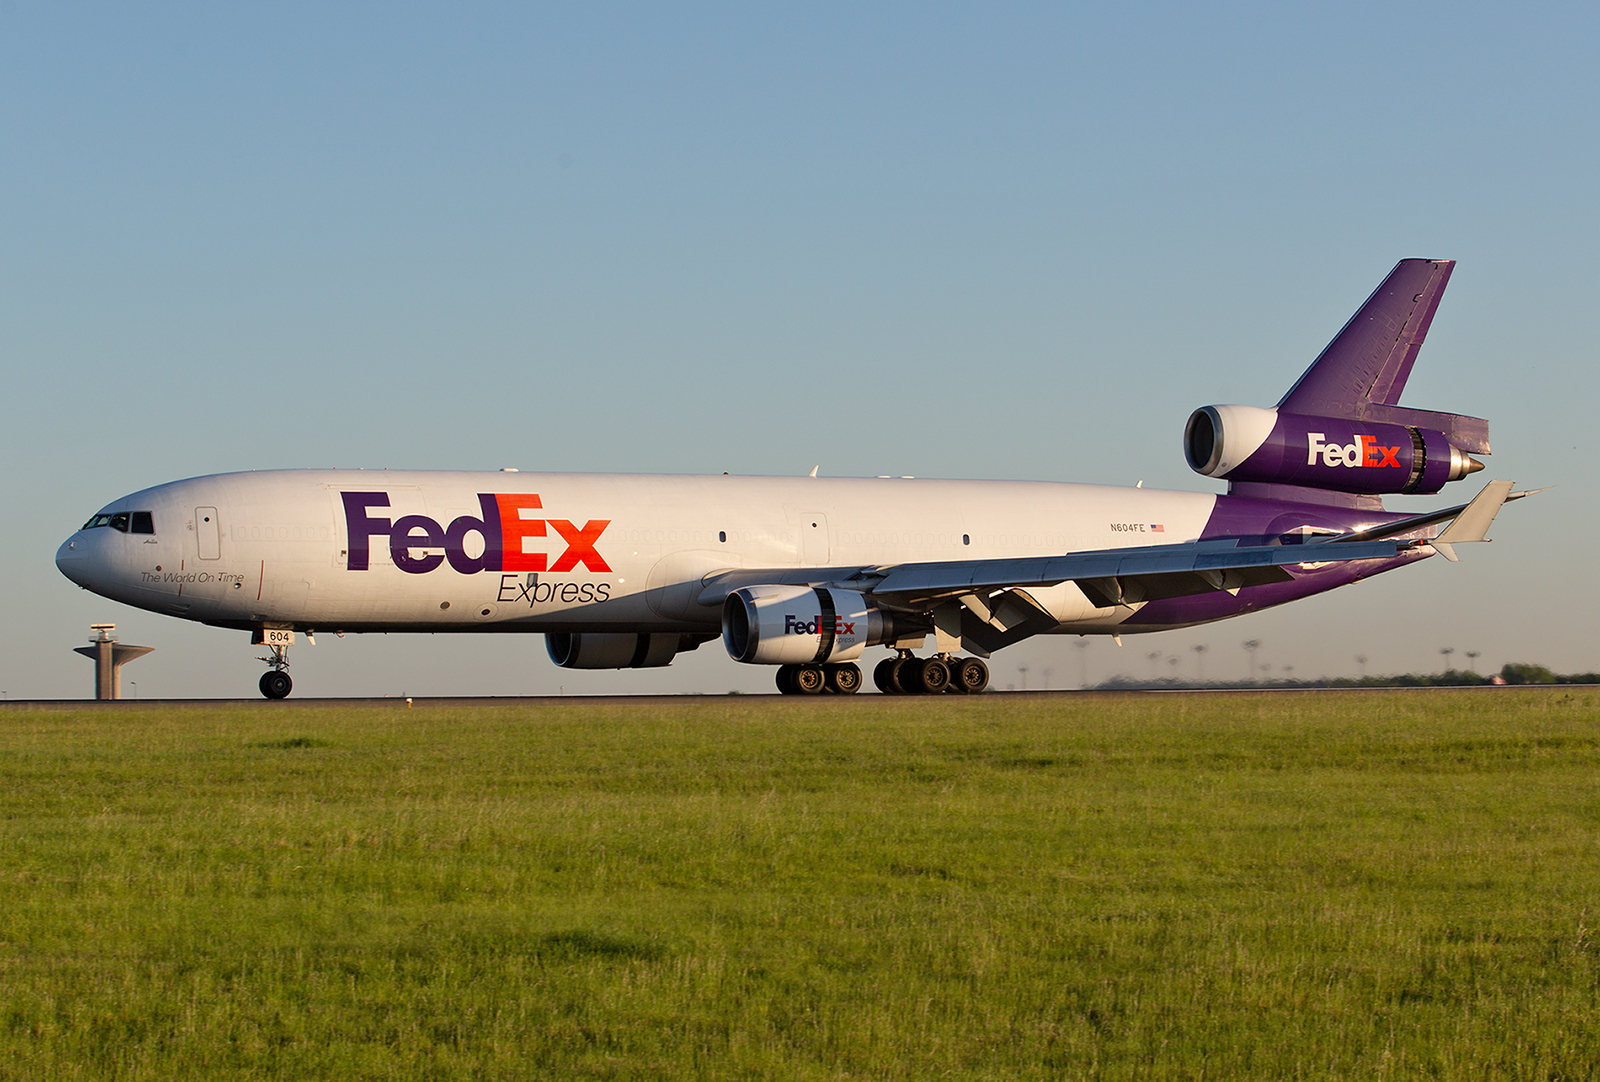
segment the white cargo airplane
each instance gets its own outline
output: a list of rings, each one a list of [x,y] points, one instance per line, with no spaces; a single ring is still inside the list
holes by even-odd
[[[885,693],[981,692],[989,680],[983,657],[1035,634],[1126,634],[1195,625],[1298,599],[1439,553],[1454,561],[1453,544],[1482,539],[1512,485],[1491,481],[1470,504],[1410,517],[1384,511],[1381,493],[1430,493],[1483,467],[1470,454],[1488,453],[1487,421],[1396,405],[1454,264],[1446,261],[1403,260],[1276,407],[1205,406],[1189,418],[1183,448],[1197,473],[1230,481],[1227,496],[1073,484],[976,481],[308,470],[222,474],[162,484],[111,502],[59,547],[56,564],[71,581],[124,604],[250,633],[271,651],[259,689],[270,699],[290,694],[287,653],[295,632],[540,632],[556,665],[584,669],[658,667],[720,635],[735,661],[775,666],[783,693],[855,693],[863,679],[856,661],[870,645],[891,650],[874,672]],[[932,635],[934,654],[914,656]]]

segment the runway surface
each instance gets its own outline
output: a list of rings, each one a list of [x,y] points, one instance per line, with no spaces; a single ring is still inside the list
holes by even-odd
[[[287,709],[349,705],[411,705],[479,707],[574,704],[596,705],[648,704],[735,699],[755,699],[774,702],[847,701],[866,703],[912,696],[886,696],[870,692],[852,696],[783,696],[775,692],[759,694],[718,694],[571,696],[450,696],[299,698],[268,700],[261,697],[96,700],[90,699],[0,700],[0,709],[124,709],[237,705],[270,705]],[[993,691],[974,697],[972,701],[1023,698],[1031,699],[1168,695],[1277,695],[1327,692],[1366,693],[1471,691],[1489,693],[1539,689],[1593,687],[1581,684],[1553,684],[1549,685],[1471,685],[1342,687],[1081,689],[1040,691]]]

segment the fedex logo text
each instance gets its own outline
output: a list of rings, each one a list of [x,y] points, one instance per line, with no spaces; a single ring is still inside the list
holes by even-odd
[[[391,506],[386,492],[341,492],[349,539],[347,570],[369,571],[371,537],[386,537],[392,560],[399,569],[410,574],[429,573],[447,561],[457,573],[573,571],[580,564],[589,571],[607,573],[612,570],[594,547],[611,520],[590,520],[580,528],[569,521],[523,517],[523,511],[543,509],[538,494],[478,494],[481,517],[464,515],[443,526],[428,516],[413,513],[394,520],[370,515],[369,510]],[[546,538],[552,530],[565,545],[564,551],[552,562],[548,553],[525,551],[524,540]],[[480,554],[468,554],[468,538],[475,534],[483,542]]]
[[[1324,443],[1324,433],[1311,431],[1308,435],[1308,454],[1307,465],[1315,465],[1320,455],[1324,466],[1353,468],[1370,467],[1401,467],[1397,457],[1401,447],[1378,447],[1376,437],[1369,435],[1356,435],[1354,443],[1344,445]]]
[[[816,635],[825,627],[824,618],[820,613],[814,620],[808,621],[786,613],[784,634]],[[855,635],[855,621],[847,621],[840,617],[834,617],[833,634],[837,637],[846,637]]]

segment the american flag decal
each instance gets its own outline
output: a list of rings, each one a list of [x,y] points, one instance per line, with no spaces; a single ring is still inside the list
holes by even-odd
[[[1150,528],[1151,532],[1158,533],[1165,532],[1163,524],[1151,524]]]

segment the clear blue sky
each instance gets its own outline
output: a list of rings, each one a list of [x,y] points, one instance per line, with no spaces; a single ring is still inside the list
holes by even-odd
[[[1480,651],[1479,669],[1530,659],[1564,671],[1600,669],[1593,546],[1600,151],[1600,10],[1591,5],[823,5],[77,5],[0,3],[0,309],[7,598],[0,636],[0,687],[10,698],[88,695],[91,666],[70,652],[101,619],[157,652],[126,670],[142,696],[251,695],[260,667],[243,633],[202,628],[95,599],[56,573],[53,550],[89,514],[119,494],[178,477],[240,469],[331,465],[549,470],[982,477],[1081,480],[1216,491],[1184,466],[1179,436],[1191,408],[1216,401],[1272,405],[1399,257],[1460,260],[1404,403],[1491,417],[1495,451],[1485,475],[1558,489],[1505,510],[1491,544],[1276,612],[1115,646],[1044,638],[999,655],[995,683],[1064,684],[1150,670],[1205,643],[1208,677],[1244,671],[1243,639],[1262,640],[1260,661],[1307,675],[1438,668],[1440,647]],[[732,664],[714,643],[660,673],[578,674],[551,667],[539,637],[325,639],[292,655],[306,695],[767,689],[771,673]],[[1470,495],[1469,482],[1437,497],[1390,500],[1419,512]]]

